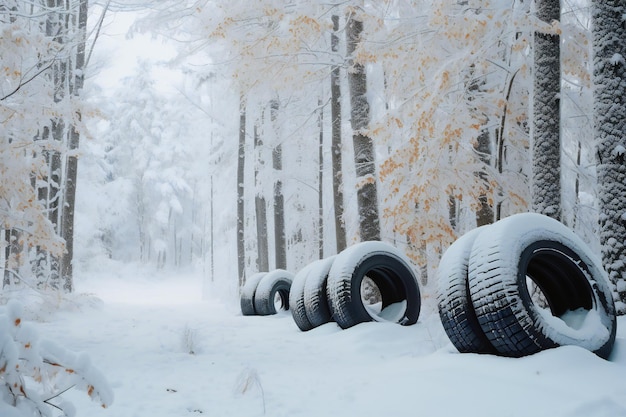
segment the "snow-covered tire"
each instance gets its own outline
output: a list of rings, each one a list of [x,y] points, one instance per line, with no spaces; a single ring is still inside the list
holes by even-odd
[[[304,290],[304,302],[306,306],[306,313],[309,321],[313,328],[318,327],[331,321],[331,312],[328,304],[327,289],[327,281],[330,270],[336,256],[334,256],[319,260],[311,264],[311,269],[308,274]]]
[[[294,321],[300,330],[305,331],[311,330],[313,327],[307,316],[304,294],[306,282],[310,271],[314,263],[311,263],[307,265],[296,274],[293,279],[289,294],[289,304],[291,313]]]
[[[614,344],[616,328],[616,318],[615,307],[608,278],[599,261],[582,241],[569,229],[558,221],[539,214],[526,213],[512,216],[490,226],[489,230],[478,235],[472,247],[469,270],[469,284],[471,299],[480,324],[491,343],[501,355],[515,357],[525,356],[542,350],[563,345],[574,345],[585,348],[604,358],[608,357]],[[532,279],[541,290],[549,306],[549,310],[543,309],[533,301],[527,286],[527,279]]]
[[[294,277],[292,273],[281,269],[277,269],[269,272],[262,278],[257,287],[254,298],[254,303],[256,314],[264,316],[276,314],[278,310],[289,310],[289,294],[292,281]],[[279,303],[279,307],[277,311],[277,300]]]
[[[332,318],[344,329],[348,328],[360,323],[370,321],[392,321],[404,325],[410,325],[417,322],[421,306],[420,293],[416,277],[406,257],[396,248],[388,244],[377,241],[368,241],[349,247],[336,256],[329,273],[327,285],[328,298]],[[361,292],[361,285],[365,277],[370,278],[376,285],[380,292],[382,300],[381,311],[377,313],[366,306],[362,299]]]
[[[245,316],[255,315],[256,313],[254,303],[254,298],[257,287],[260,281],[267,273],[265,272],[261,272],[254,274],[248,278],[241,289],[240,294],[240,305],[242,314]]]
[[[441,258],[437,272],[437,294],[439,315],[444,329],[449,339],[460,353],[488,353],[493,354],[497,353],[482,329],[477,318],[469,295],[468,276],[468,267],[472,246],[479,234],[488,229],[489,226],[483,226],[472,230],[460,237],[449,247]]]

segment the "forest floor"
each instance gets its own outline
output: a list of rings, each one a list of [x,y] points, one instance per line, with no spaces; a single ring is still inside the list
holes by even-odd
[[[125,273],[102,273],[76,280],[77,294],[70,300],[64,300],[52,314],[31,313],[41,336],[55,341],[72,350],[87,353],[93,364],[103,372],[115,396],[114,403],[106,409],[91,401],[83,391],[70,390],[62,396],[75,404],[77,416],[89,417],[282,416],[435,416],[606,417],[626,416],[626,320],[620,317],[616,345],[608,362],[578,347],[562,347],[519,359],[458,353],[446,338],[436,313],[426,308],[416,325],[405,327],[390,323],[365,323],[343,331],[333,322],[305,333],[298,330],[289,312],[267,317],[243,317],[234,299],[224,302],[210,295],[203,300],[203,279],[189,275],[162,277],[147,276],[127,269]]]

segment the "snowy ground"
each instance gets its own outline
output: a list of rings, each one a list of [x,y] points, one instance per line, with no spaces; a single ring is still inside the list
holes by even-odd
[[[405,327],[389,323],[366,323],[344,331],[331,323],[306,333],[299,331],[289,313],[268,317],[242,317],[235,302],[224,303],[214,299],[202,300],[202,280],[191,277],[152,278],[102,275],[77,282],[78,295],[74,302],[64,302],[61,311],[38,319],[39,334],[76,351],[86,352],[107,378],[116,395],[113,405],[105,410],[89,400],[83,391],[70,391],[64,397],[74,402],[79,417],[273,416],[444,416],[483,417],[528,416],[609,417],[626,416],[626,320],[620,318],[616,346],[609,362],[579,348],[563,347],[520,359],[457,353],[447,340],[436,315],[423,312],[417,325]]]

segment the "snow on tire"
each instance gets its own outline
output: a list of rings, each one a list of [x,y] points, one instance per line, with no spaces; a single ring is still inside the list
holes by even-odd
[[[345,329],[360,323],[370,321],[390,321],[399,323],[403,325],[409,325],[417,322],[421,306],[420,294],[416,277],[409,262],[399,250],[388,244],[377,241],[368,241],[349,247],[336,256],[334,260],[328,276],[327,289],[330,311],[333,318],[340,326]],[[380,293],[381,301],[378,305],[370,305],[365,303],[362,297],[362,286],[366,278],[372,281]]]
[[[256,311],[254,305],[254,298],[257,287],[259,283],[263,276],[267,274],[266,272],[260,272],[253,275],[247,279],[245,283],[241,289],[240,296],[240,305],[242,313],[245,316],[255,315]]]
[[[314,262],[308,274],[304,289],[304,301],[306,308],[306,313],[309,321],[313,327],[318,327],[331,321],[331,312],[328,304],[327,289],[327,281],[329,273],[335,258],[334,256]]]
[[[282,269],[276,269],[263,276],[258,285],[254,297],[254,306],[257,315],[271,315],[275,314],[280,310],[289,310],[289,295],[290,289],[294,276],[289,272]]]
[[[478,235],[472,247],[469,269],[469,287],[472,302],[481,327],[499,354],[514,357],[529,355],[544,349],[565,345],[576,345],[591,351],[604,358],[608,357],[614,344],[616,329],[616,314],[610,284],[600,262],[574,233],[560,222],[540,214],[526,213],[512,216],[490,226],[488,230]],[[549,308],[542,308],[531,296],[528,286],[532,281],[540,289]]]
[[[314,263],[312,263],[307,265],[297,273],[293,279],[289,294],[289,304],[291,313],[294,321],[300,330],[305,331],[311,330],[313,327],[307,316],[304,296],[305,286],[310,271]]]
[[[449,339],[460,353],[497,353],[480,326],[470,299],[468,281],[468,265],[472,246],[479,234],[486,230],[489,226],[484,226],[472,230],[460,237],[449,247],[441,258],[437,272],[438,289],[437,294],[439,315],[444,329]]]

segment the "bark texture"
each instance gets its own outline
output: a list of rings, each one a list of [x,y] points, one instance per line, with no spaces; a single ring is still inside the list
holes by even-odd
[[[356,13],[352,12],[348,16],[346,32],[347,40],[347,51],[349,59],[348,72],[348,78],[350,90],[351,106],[351,123],[353,131],[353,141],[357,183],[357,199],[359,215],[360,237],[362,241],[380,240],[380,227],[377,196],[375,157],[373,141],[367,135],[367,130],[369,126],[370,110],[367,94],[367,80],[364,66],[355,57],[355,52],[360,42],[363,29],[363,22]]]
[[[333,201],[335,216],[335,224],[336,252],[338,253],[346,248],[346,233],[343,218],[344,208],[343,191],[342,168],[342,161],[341,102],[340,73],[340,66],[336,64],[332,66],[331,79],[331,124],[332,128],[331,151],[331,158],[333,177]],[[337,35],[339,28],[339,15],[332,16],[333,28],[331,35],[331,46],[333,54],[336,55],[339,49],[339,39]]]
[[[237,250],[238,266],[239,288],[242,288],[245,283],[245,262],[244,225],[245,225],[244,194],[245,151],[246,125],[246,110],[245,97],[240,97],[240,111],[238,152],[237,169]]]
[[[534,109],[532,201],[533,211],[561,220],[561,173],[560,114],[560,36],[555,34],[548,34],[536,32],[534,43]],[[560,19],[560,0],[536,0],[537,17],[548,23]]]
[[[602,256],[604,267],[615,286],[617,295],[617,309],[620,314],[626,314],[626,99],[626,30],[624,18],[626,14],[626,3],[622,0],[597,0],[592,3],[594,61],[594,114],[595,138],[597,145],[597,169],[600,216],[600,239],[602,246]]]

